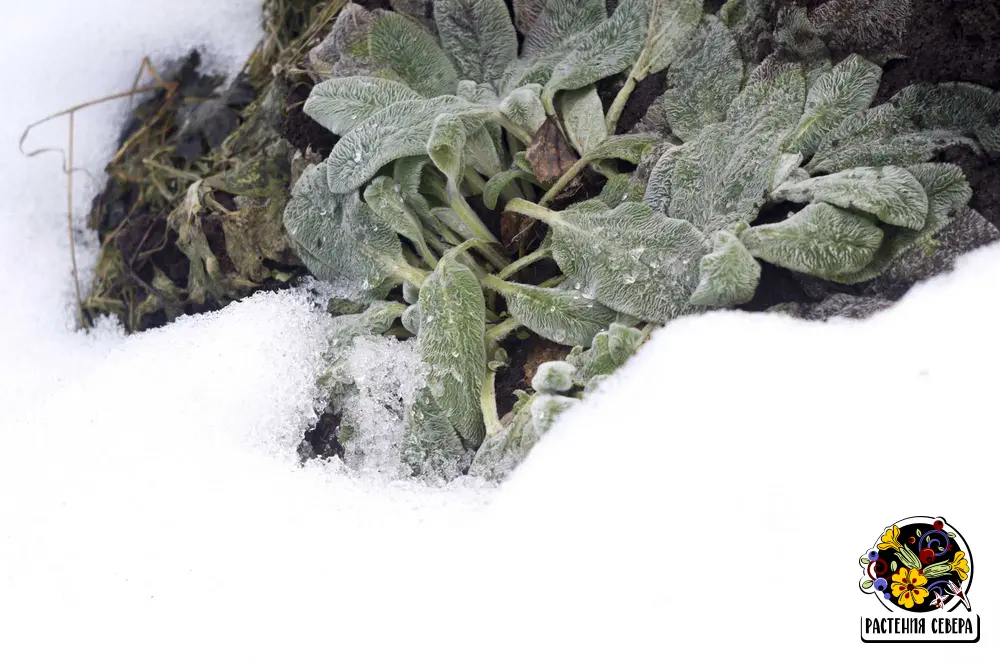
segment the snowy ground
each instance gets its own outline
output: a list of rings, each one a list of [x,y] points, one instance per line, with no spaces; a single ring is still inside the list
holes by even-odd
[[[324,321],[303,294],[267,295],[128,339],[109,327],[87,335],[72,332],[62,181],[56,156],[24,161],[15,147],[24,125],[63,107],[128,87],[142,55],[175,55],[210,41],[219,68],[239,68],[259,35],[254,0],[37,0],[5,7],[0,33],[2,107],[0,119],[0,661],[198,661],[415,660],[874,660],[896,653],[998,661],[999,537],[996,530],[995,375],[999,375],[1000,249],[987,249],[965,259],[957,273],[920,287],[896,308],[866,323],[805,324],[765,315],[718,314],[676,322],[658,335],[594,403],[564,420],[509,482],[497,490],[460,484],[438,490],[356,479],[295,465],[287,451],[310,421]],[[942,651],[896,650],[859,643],[857,621],[870,603],[857,589],[857,559],[886,523],[915,514],[944,515],[959,527],[975,553],[976,577],[970,597],[984,624],[982,643]],[[79,162],[96,174],[110,155],[125,107],[120,105],[82,113],[76,130]],[[34,136],[32,146],[63,144],[64,122]],[[93,185],[78,177],[77,217],[85,215]],[[86,264],[95,256],[94,246],[81,250]]]

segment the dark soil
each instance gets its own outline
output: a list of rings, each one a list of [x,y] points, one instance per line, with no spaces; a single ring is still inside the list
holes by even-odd
[[[330,154],[338,139],[334,134],[316,122],[303,112],[303,106],[312,88],[311,84],[301,83],[293,86],[287,101],[287,114],[281,129],[282,136],[296,148],[305,153],[308,148],[318,154],[324,159]]]
[[[338,434],[342,416],[331,411],[326,411],[320,418],[315,427],[305,433],[305,438],[298,450],[300,458],[304,461],[315,458],[331,458],[335,456],[343,457],[344,450],[338,440]]]
[[[529,390],[531,381],[540,364],[549,361],[564,359],[569,348],[533,335],[523,338],[514,338],[503,345],[509,356],[509,365],[497,372],[495,388],[498,412],[500,418],[510,412],[517,400],[514,390]]]

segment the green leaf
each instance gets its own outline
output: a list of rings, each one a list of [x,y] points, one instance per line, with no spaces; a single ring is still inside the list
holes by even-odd
[[[434,163],[450,180],[458,182],[463,179],[465,170],[464,154],[466,142],[465,124],[457,116],[449,115],[439,115],[433,123],[427,146],[428,153]]]
[[[591,162],[607,159],[621,159],[637,165],[654,145],[662,140],[660,136],[653,134],[625,134],[621,135],[610,136],[604,141],[590,150],[584,157]]]
[[[866,556],[862,556],[860,559],[860,565],[863,567],[867,567],[870,562]]]
[[[648,205],[655,211],[664,214],[669,214],[672,197],[672,189],[674,170],[684,145],[668,148],[659,158],[650,173],[643,200]]]
[[[403,84],[386,79],[363,76],[353,76],[344,78],[335,78],[316,84],[304,105],[304,112],[325,128],[338,135],[344,135],[359,124],[365,122],[379,111],[396,102],[421,99],[419,95]]]
[[[485,300],[479,283],[472,271],[449,255],[444,255],[433,273],[421,287],[419,301],[422,315],[419,338],[421,356],[430,369],[426,384],[445,417],[470,447],[476,448],[483,438],[484,428],[480,406],[480,394],[486,373],[485,324]]]
[[[785,149],[790,152],[800,152],[808,157],[813,155],[831,132],[835,130],[849,117],[868,108],[874,99],[883,73],[880,67],[857,55],[851,55],[824,74],[809,88],[804,111],[798,126],[786,141]]]
[[[607,14],[605,0],[548,0],[527,34],[522,49],[522,56],[530,57],[544,52],[567,38],[595,27],[607,18]]]
[[[417,248],[423,258],[433,257],[425,241],[420,221],[407,204],[400,193],[401,189],[391,177],[381,176],[374,179],[366,189],[364,195],[365,200],[374,213],[386,224],[399,234],[411,241]],[[430,266],[434,267],[435,261],[429,261]]]
[[[713,236],[714,248],[712,253],[702,258],[700,264],[700,278],[698,286],[691,298],[691,303],[696,306],[715,307],[727,307],[746,303],[752,299],[761,275],[761,267],[751,254],[735,235],[727,231],[719,231]]]
[[[543,92],[542,100],[549,114],[554,113],[553,99],[558,91],[578,89],[622,72],[633,65],[643,47],[648,17],[646,0],[623,0],[612,16],[573,40],[573,46],[554,68]]]
[[[870,580],[865,580],[862,585],[862,588],[866,590],[871,588],[874,584],[874,581],[869,579]]]
[[[419,329],[421,317],[420,307],[419,304],[413,304],[406,308],[401,315],[401,323],[406,330],[415,335],[419,334]]]
[[[892,560],[890,564],[890,569],[893,573],[894,572],[898,569],[898,563],[896,560]]]
[[[581,402],[577,399],[559,395],[545,394],[538,394],[530,405],[530,411],[535,430],[539,438],[543,437],[552,427],[564,412]]]
[[[883,232],[869,219],[825,203],[810,205],[783,222],[751,228],[740,234],[740,239],[753,256],[791,270],[830,279],[862,269],[873,259],[882,242]]]
[[[517,58],[517,36],[506,6],[503,0],[435,0],[434,5],[434,14],[442,45],[452,56],[463,76],[481,82],[491,82],[499,80],[508,64]]]
[[[357,126],[337,143],[327,160],[329,167],[329,187],[336,193],[347,193],[352,191],[368,180],[384,166],[400,158],[426,155],[427,143],[437,117],[444,114],[460,114],[464,117],[483,117],[489,113],[488,109],[477,107],[458,97],[441,96],[434,99],[398,102],[377,113],[364,123]]]
[[[437,479],[450,480],[462,475],[471,462],[471,455],[433,395],[430,387],[425,387],[417,393],[415,402],[406,415],[406,430],[400,452],[401,458],[415,476]]]
[[[531,382],[533,390],[542,393],[557,393],[570,391],[574,385],[575,366],[565,361],[550,361],[540,364]]]
[[[712,15],[706,15],[692,41],[682,56],[670,69],[667,76],[668,88],[657,103],[662,107],[672,132],[683,140],[691,140],[704,126],[725,120],[727,110],[740,91],[744,77],[744,66],[734,38],[718,18]]]
[[[538,335],[564,345],[589,345],[595,334],[609,326],[616,318],[616,312],[582,295],[579,289],[546,288],[537,286],[504,281],[494,276],[487,276],[486,285],[503,296],[512,315]]]
[[[730,106],[726,122],[709,125],[675,154],[670,152],[663,158],[674,161],[669,190],[670,203],[669,216],[687,219],[703,232],[710,233],[754,221],[770,189],[781,152],[780,146],[786,135],[797,123],[801,115],[805,98],[805,82],[800,70],[793,70],[775,79],[752,85],[743,90]],[[650,178],[649,190],[661,192],[665,186]]]
[[[412,90],[427,98],[455,93],[458,80],[457,72],[446,54],[438,45],[435,39],[416,23],[398,13],[384,12],[375,19],[369,40],[371,54],[373,58],[391,68]]]
[[[327,185],[327,163],[307,167],[294,187],[283,217],[283,222],[299,256],[313,275],[345,289],[344,297],[356,301],[367,301],[384,297],[392,286],[401,280],[397,274],[403,261],[400,239],[391,228],[379,219],[361,199],[357,191],[344,195],[332,193]]]
[[[500,480],[504,478],[525,459],[539,438],[532,419],[531,404],[536,397],[531,398],[516,405],[510,422],[501,432],[486,439],[478,450],[470,468],[469,474],[489,480]]]
[[[894,166],[879,168],[855,168],[831,175],[782,184],[771,196],[776,200],[802,203],[815,202],[826,202],[846,209],[859,210],[875,215],[884,223],[919,230],[923,227],[928,211],[927,195],[914,176],[906,169]]]
[[[500,103],[499,110],[508,118],[517,125],[531,134],[535,134],[545,121],[546,115],[540,97],[542,87],[537,84],[530,84],[518,88],[509,93]]]
[[[972,192],[960,167],[950,164],[918,164],[907,169],[917,180],[927,195],[928,203],[928,213],[922,229],[914,230],[898,227],[886,227],[884,240],[873,260],[859,271],[840,275],[833,280],[845,283],[856,283],[866,281],[880,275],[905,253],[929,239],[945,228],[971,199]]]
[[[604,141],[608,136],[604,115],[603,105],[595,86],[591,85],[580,89],[567,91],[561,95],[561,114],[568,138],[579,154],[583,155]]]
[[[626,362],[641,345],[644,335],[640,330],[622,325],[613,323],[607,331],[599,333],[594,337],[591,348],[575,347],[567,357],[566,361],[575,367],[574,379],[577,385],[584,386],[597,376],[610,375]]]
[[[537,185],[539,184],[532,172],[513,165],[510,169],[504,171],[490,178],[487,182],[482,195],[484,205],[491,210],[496,209],[499,197],[502,191],[510,184],[516,180],[521,179]]]
[[[642,68],[636,72],[636,79],[641,80],[651,73],[656,73],[670,66],[687,47],[697,29],[703,13],[703,0],[646,0],[649,10],[649,23]]]
[[[609,209],[613,209],[626,202],[637,202],[642,201],[645,191],[645,187],[642,182],[637,180],[630,174],[620,174],[610,177],[601,192],[598,199],[606,204]]]
[[[602,211],[588,207],[574,207],[562,212],[554,212],[515,200],[507,208],[540,218],[551,226],[553,256],[562,271],[582,285],[584,298],[591,297],[611,308],[647,321],[664,322],[687,311],[698,280],[698,262],[708,251],[707,239],[687,221],[665,217],[641,203],[624,203],[612,210]]]
[[[1000,93],[984,86],[961,82],[937,84],[921,83],[904,88],[889,101],[906,112],[908,118],[920,129],[940,130],[974,134],[982,145],[992,152],[1000,152]]]

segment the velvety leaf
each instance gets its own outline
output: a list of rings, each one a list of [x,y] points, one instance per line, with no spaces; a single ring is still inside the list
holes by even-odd
[[[352,301],[366,301],[383,297],[394,284],[399,282],[398,269],[403,260],[400,241],[396,233],[362,202],[358,191],[348,194],[334,194],[327,186],[327,166],[326,162],[307,168],[293,188],[291,198],[284,212],[283,222],[299,256],[314,276],[344,288]]]
[[[574,380],[578,386],[585,386],[595,377],[610,375],[627,361],[635,352],[641,344],[644,336],[640,330],[619,324],[612,324],[609,329],[596,335],[590,348],[575,347],[567,357],[566,361],[575,367]]]
[[[550,114],[554,113],[553,99],[556,93],[562,90],[581,88],[624,71],[635,63],[643,47],[648,18],[646,0],[624,0],[612,16],[574,40],[573,47],[554,68],[542,96],[543,103]]]
[[[712,252],[701,259],[699,284],[691,298],[692,305],[718,308],[744,304],[752,299],[760,279],[761,269],[759,264],[735,235],[728,231],[718,231],[713,238],[714,248]]]
[[[576,369],[574,365],[565,361],[550,361],[539,365],[531,382],[532,387],[536,392],[545,393],[557,393],[570,391],[574,385],[574,376]]]
[[[397,101],[417,100],[421,97],[402,83],[375,77],[355,76],[343,78],[335,78],[316,84],[304,105],[304,112],[325,128],[338,135],[344,135],[356,126]]]
[[[950,224],[957,214],[971,200],[972,192],[960,167],[950,164],[916,164],[907,169],[921,185],[928,198],[928,214],[922,229],[914,230],[898,227],[886,227],[882,244],[872,261],[860,270],[852,273],[838,276],[834,280],[845,283],[857,283],[877,277],[892,265],[896,260],[913,247],[931,238]]]
[[[531,30],[534,24],[547,4],[548,0],[513,0],[514,22],[516,29],[523,34],[528,34]]]
[[[531,134],[537,132],[547,118],[540,97],[542,86],[535,84],[523,86],[512,91],[500,102],[500,111],[513,122]]]
[[[655,211],[664,214],[669,214],[672,196],[673,172],[684,145],[668,148],[659,158],[650,173],[643,200],[648,205]]]
[[[459,263],[454,257],[447,255],[440,260],[436,269],[421,287],[419,301],[422,315],[419,338],[421,356],[430,369],[426,384],[445,417],[468,444],[474,448],[483,439],[484,427],[480,405],[480,394],[486,373],[485,324],[485,300],[477,278],[469,268]]]
[[[380,219],[397,233],[411,241],[418,249],[422,257],[431,255],[424,238],[421,223],[413,211],[407,204],[400,193],[401,189],[391,177],[381,176],[374,179],[369,186],[365,189],[364,198],[372,210]]]
[[[708,251],[707,239],[687,221],[665,217],[641,203],[623,203],[613,210],[598,211],[582,207],[571,208],[561,213],[528,209],[520,205],[516,211],[537,215],[551,227],[553,256],[564,273],[581,284],[583,298],[592,297],[606,306],[647,321],[664,322],[689,310],[688,301],[697,284],[698,262]]]
[[[879,87],[882,71],[880,67],[857,55],[851,55],[824,74],[809,88],[804,112],[798,126],[786,141],[785,149],[790,152],[799,152],[808,157],[814,154],[828,135],[839,127],[845,119],[868,108],[874,99]]]
[[[591,85],[577,90],[569,90],[562,94],[560,103],[562,120],[568,137],[579,154],[583,155],[604,141],[608,136],[604,115],[603,105],[595,86]]]
[[[451,180],[458,182],[462,180],[465,170],[464,155],[466,140],[466,133],[464,124],[458,117],[450,115],[440,115],[434,120],[427,146],[428,153],[435,165]]]
[[[667,76],[667,89],[657,103],[661,106],[673,134],[686,141],[693,139],[699,130],[709,124],[725,120],[727,110],[742,88],[744,76],[744,67],[735,39],[718,18],[712,15],[706,15],[692,41],[680,58],[670,69]]]
[[[913,175],[905,169],[893,165],[880,168],[856,168],[825,176],[787,183],[779,187],[771,196],[776,200],[802,203],[815,202],[826,202],[843,208],[864,211],[876,216],[885,223],[918,230],[923,227],[928,211],[928,199],[923,189]]]
[[[417,393],[415,402],[406,415],[406,430],[400,452],[401,458],[415,476],[433,479],[451,480],[463,474],[471,463],[471,454],[442,410],[430,387],[425,387]]]
[[[606,204],[609,209],[613,209],[626,202],[638,202],[643,200],[645,188],[641,181],[637,181],[631,174],[619,174],[608,179],[598,199]]]
[[[579,403],[578,399],[558,395],[544,394],[538,394],[530,405],[532,420],[537,435],[541,438],[549,431],[562,414]]]
[[[646,39],[646,54],[642,70],[638,72],[636,78],[642,80],[648,73],[656,73],[670,66],[688,46],[697,29],[703,13],[703,0],[646,0],[649,10],[649,24]]]
[[[905,112],[908,118],[920,130],[941,130],[973,134],[982,145],[992,152],[1000,152],[1000,92],[983,86],[960,82],[938,84],[923,83],[910,86],[897,93],[890,101]]]
[[[871,262],[882,242],[883,233],[875,223],[864,217],[825,203],[819,203],[808,206],[785,221],[751,228],[740,234],[740,239],[753,256],[788,269],[829,279],[859,270]]]
[[[329,167],[329,186],[334,192],[345,193],[352,191],[368,180],[384,166],[400,158],[426,154],[428,141],[436,118],[443,114],[484,115],[489,113],[488,109],[477,107],[458,97],[441,96],[434,99],[399,102],[377,113],[364,123],[356,127],[336,144],[327,160]]]
[[[801,71],[795,70],[780,76],[776,80],[749,86],[734,100],[727,114],[726,122],[709,125],[675,154],[663,158],[675,161],[669,191],[670,203],[669,216],[687,219],[703,232],[710,233],[754,220],[770,189],[781,152],[781,143],[800,118],[805,98],[805,84]],[[664,186],[650,178],[649,191],[663,192]]]
[[[620,135],[610,136],[604,141],[589,151],[585,156],[588,161],[597,161],[605,159],[621,159],[637,165],[654,145],[662,140],[660,136],[653,134],[624,134]]]
[[[517,58],[517,36],[504,0],[437,0],[434,4],[434,15],[442,45],[451,55],[463,76],[481,82],[490,82],[499,80],[508,64]]]
[[[488,276],[485,285],[503,295],[510,313],[532,331],[543,337],[564,345],[588,345],[596,333],[606,328],[615,320],[617,313],[595,301],[584,297],[579,289],[546,288],[537,286],[504,281],[494,276]]]
[[[408,306],[401,315],[401,323],[406,330],[415,335],[419,334],[419,330],[421,318],[421,313],[419,303]]]
[[[469,475],[495,481],[503,479],[524,460],[539,438],[532,419],[531,404],[536,397],[532,396],[525,401],[516,405],[509,423],[498,433],[486,439],[477,452],[469,471]]]
[[[520,179],[536,184],[538,184],[537,180],[531,172],[515,166],[490,178],[487,182],[482,195],[483,202],[486,207],[491,210],[496,209],[499,197],[502,191],[513,182]]]
[[[547,0],[537,16],[525,38],[522,50],[523,57],[530,57],[542,52],[567,38],[595,27],[607,18],[607,14],[605,0]]]
[[[450,60],[434,38],[416,23],[398,13],[382,11],[374,21],[369,42],[372,58],[390,67],[412,90],[427,98],[452,94],[456,91],[458,75]]]

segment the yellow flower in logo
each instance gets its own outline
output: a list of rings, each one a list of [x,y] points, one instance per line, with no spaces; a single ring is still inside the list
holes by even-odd
[[[877,547],[881,550],[887,550],[891,548],[897,550],[901,548],[898,538],[901,530],[896,526],[892,526],[891,528],[887,528],[883,534],[880,542]]]
[[[897,597],[899,605],[911,610],[915,604],[922,604],[924,600],[929,594],[928,590],[923,586],[928,582],[926,578],[919,570],[902,567],[897,573],[892,576],[892,596]]]
[[[962,581],[967,579],[969,572],[968,560],[965,559],[965,553],[960,551],[956,553],[954,558],[950,563],[951,569],[957,573]]]

